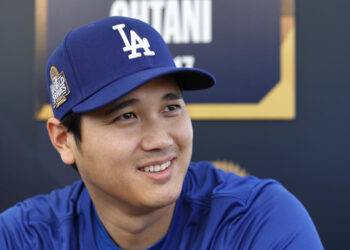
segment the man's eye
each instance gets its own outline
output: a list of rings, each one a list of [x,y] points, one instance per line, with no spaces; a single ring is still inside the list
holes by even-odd
[[[180,105],[177,105],[173,104],[175,105],[170,105],[166,106],[164,111],[167,112],[175,111],[179,109],[180,107]]]
[[[129,120],[137,117],[136,116],[134,113],[130,112],[128,113],[126,113],[116,118],[117,122],[119,120]]]

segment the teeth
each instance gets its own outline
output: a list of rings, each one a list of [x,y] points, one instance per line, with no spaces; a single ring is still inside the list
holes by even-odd
[[[156,165],[148,166],[140,169],[146,172],[157,172],[162,171],[169,167],[171,163],[171,161],[169,161],[165,163],[160,165]]]

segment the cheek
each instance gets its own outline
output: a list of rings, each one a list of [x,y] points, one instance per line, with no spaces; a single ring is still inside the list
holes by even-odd
[[[170,126],[174,129],[174,133],[176,133],[176,138],[178,146],[182,148],[184,150],[191,155],[192,151],[193,135],[192,123],[188,115],[187,116],[175,125]]]
[[[193,137],[193,130],[191,121],[190,120],[186,126],[185,125],[184,132],[185,130],[184,135],[184,143],[190,147],[191,147],[191,151],[192,149]]]
[[[78,166],[81,176],[86,184],[107,190],[113,190],[122,188],[123,189],[127,189],[129,185],[126,185],[130,180],[133,173],[127,170],[133,169],[133,150],[130,141],[120,142],[124,140],[107,140],[104,136],[105,140],[101,138],[98,140],[89,141],[92,143],[89,147],[85,147]]]
[[[119,134],[113,133],[105,129],[102,134],[95,131],[87,137],[83,138],[81,145],[81,152],[79,159],[81,164],[85,169],[88,168],[93,171],[100,171],[108,174],[111,170],[116,171],[121,167],[117,168],[115,166],[123,166],[131,159],[130,157],[134,152],[135,149],[134,144],[135,144],[134,139],[126,136],[127,133]]]

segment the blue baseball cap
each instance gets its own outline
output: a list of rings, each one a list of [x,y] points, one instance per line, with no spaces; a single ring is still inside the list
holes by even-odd
[[[149,25],[139,20],[125,17],[113,16],[83,26],[68,33],[63,40],[49,58],[46,71],[47,85],[54,116],[60,120],[70,111],[81,113],[91,111],[118,99],[144,84],[158,77],[173,74],[183,90],[194,90],[208,88],[215,84],[215,78],[209,73],[201,69],[176,67],[169,49],[159,33]]]

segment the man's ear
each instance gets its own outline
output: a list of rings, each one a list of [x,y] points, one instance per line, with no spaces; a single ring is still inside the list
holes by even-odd
[[[75,163],[75,158],[73,153],[72,144],[72,140],[68,140],[70,139],[68,138],[74,136],[69,132],[68,132],[66,127],[64,127],[58,119],[54,118],[49,118],[47,121],[47,128],[50,139],[52,144],[58,152],[60,155],[63,162],[68,165],[73,165],[71,164]]]

